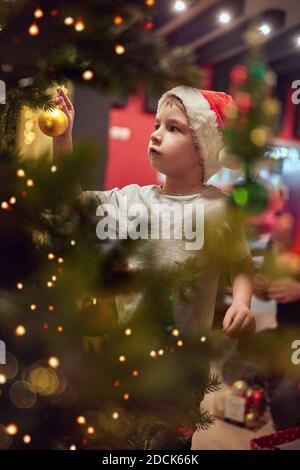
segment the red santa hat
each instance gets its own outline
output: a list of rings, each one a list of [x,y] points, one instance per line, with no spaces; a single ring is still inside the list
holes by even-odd
[[[189,120],[189,124],[193,134],[197,146],[200,150],[203,158],[204,174],[204,183],[223,166],[219,158],[219,153],[224,145],[222,134],[225,119],[224,112],[224,108],[233,103],[232,97],[226,93],[208,90],[201,90],[187,86],[177,86],[163,94],[158,103],[157,112],[158,112],[168,96],[173,95],[181,100],[185,108]]]

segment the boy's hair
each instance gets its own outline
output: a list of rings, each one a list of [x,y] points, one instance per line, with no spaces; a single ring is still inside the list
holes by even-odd
[[[163,105],[167,105],[171,107],[174,105],[178,107],[184,114],[186,116],[195,146],[199,153],[201,154],[201,150],[199,146],[198,140],[193,130],[190,125],[190,120],[185,107],[181,99],[178,97],[174,95],[167,95],[162,104]],[[204,167],[203,160],[201,157],[200,162],[202,173],[202,185],[204,181]]]

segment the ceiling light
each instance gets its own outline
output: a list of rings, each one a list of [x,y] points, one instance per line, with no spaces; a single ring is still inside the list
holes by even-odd
[[[262,34],[266,36],[270,34],[271,30],[271,28],[267,23],[263,23],[259,28],[259,30]]]
[[[218,21],[223,24],[225,24],[229,23],[231,19],[231,15],[228,12],[224,11],[222,12],[221,12],[218,18]]]
[[[180,13],[184,11],[187,7],[185,2],[180,0],[176,0],[174,4],[174,9],[175,11]]]

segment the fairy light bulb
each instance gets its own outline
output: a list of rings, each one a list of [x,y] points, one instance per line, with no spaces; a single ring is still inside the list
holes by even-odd
[[[26,333],[26,327],[25,329],[24,325],[18,325],[15,330],[15,335],[19,337],[24,336]]]
[[[59,359],[57,357],[53,356],[51,356],[48,360],[48,364],[51,368],[55,368],[59,367],[60,363]]]
[[[116,54],[121,55],[125,53],[125,49],[123,45],[119,44],[116,44],[115,46],[115,50]]]
[[[37,19],[42,18],[44,15],[43,10],[39,7],[37,7],[34,12],[34,17]]]
[[[37,24],[36,23],[32,23],[28,30],[28,32],[31,36],[35,36],[39,35],[40,31],[40,30]]]

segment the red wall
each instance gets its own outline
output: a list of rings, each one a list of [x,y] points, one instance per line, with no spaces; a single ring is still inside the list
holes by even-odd
[[[157,173],[150,165],[148,159],[148,145],[151,133],[154,126],[155,114],[144,112],[144,92],[141,87],[138,94],[129,98],[127,106],[123,108],[112,108],[110,112],[109,119],[108,155],[105,179],[105,189],[110,189],[114,187],[122,187],[128,184],[136,183],[140,185],[155,184],[160,182]],[[115,126],[128,129],[130,133],[129,137],[124,140],[112,136],[112,131]]]

